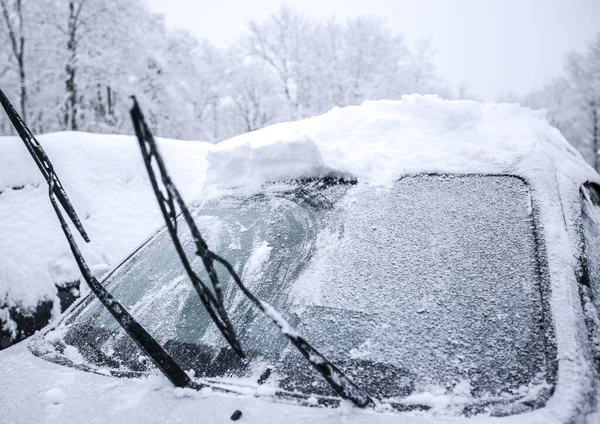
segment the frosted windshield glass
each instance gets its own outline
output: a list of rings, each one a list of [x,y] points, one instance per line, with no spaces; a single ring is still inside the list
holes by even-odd
[[[496,399],[523,395],[533,387],[546,387],[547,362],[542,285],[535,240],[532,207],[527,186],[519,179],[506,176],[420,176],[403,178],[390,187],[373,188],[357,184],[284,186],[250,198],[227,198],[195,210],[196,221],[212,249],[235,265],[251,291],[277,308],[302,335],[376,397],[398,399],[417,393],[460,388],[473,398]],[[167,233],[162,231],[108,279],[110,289],[186,369],[194,368],[199,377],[256,381],[268,367],[271,371],[268,383],[282,390],[333,396],[332,391],[267,320],[260,315],[231,283],[226,285],[226,305],[249,360],[237,360],[207,317],[178,260]],[[133,345],[95,300],[74,320],[67,338],[89,361],[129,369],[145,369],[145,362]],[[193,247],[187,234],[185,248],[193,259]]]

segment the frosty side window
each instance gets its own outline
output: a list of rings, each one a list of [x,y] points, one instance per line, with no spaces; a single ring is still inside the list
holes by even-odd
[[[584,255],[587,265],[593,300],[596,308],[600,310],[600,196],[597,186],[593,186],[588,184],[582,189],[582,223],[585,246]]]

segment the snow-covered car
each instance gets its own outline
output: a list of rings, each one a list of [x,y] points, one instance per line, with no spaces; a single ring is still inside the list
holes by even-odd
[[[234,355],[209,319],[186,276],[166,230],[160,230],[107,276],[103,283],[204,389],[174,388],[153,367],[93,295],[82,299],[55,323],[31,339],[0,352],[0,416],[8,422],[226,422],[232,417],[248,423],[279,422],[470,422],[545,423],[598,421],[600,326],[600,177],[540,114],[516,106],[444,101],[434,97],[410,96],[398,102],[376,102],[332,111],[318,118],[278,125],[231,139],[207,151],[208,170],[202,198],[193,202],[192,212],[211,249],[231,261],[252,293],[274,306],[307,339],[377,401],[375,407],[359,408],[340,398],[265,317],[258,313],[230,282],[225,289],[225,304],[248,356],[244,361]],[[190,234],[181,236],[190,259],[195,257]]]

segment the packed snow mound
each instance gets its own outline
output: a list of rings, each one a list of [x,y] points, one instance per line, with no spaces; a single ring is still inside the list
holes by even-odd
[[[72,227],[76,240],[93,272],[99,276],[115,266],[164,223],[152,190],[137,142],[133,137],[67,132],[38,136],[39,141],[48,155],[92,242],[87,245]],[[40,300],[56,298],[56,285],[79,280],[80,274],[50,203],[46,182],[19,137],[0,137],[0,306],[33,308]],[[197,197],[203,184],[206,168],[205,152],[210,147],[208,143],[158,139],[159,146],[171,175],[186,199]]]
[[[222,142],[208,153],[209,168],[206,182],[223,186],[237,186],[251,183],[334,174],[351,176],[367,183],[389,183],[402,175],[426,172],[452,173],[469,172],[510,172],[516,162],[529,154],[542,151],[583,162],[580,155],[559,132],[548,124],[543,111],[535,111],[512,104],[484,104],[473,101],[448,101],[435,96],[409,95],[398,101],[369,101],[360,106],[336,108],[323,115],[294,122],[278,124]]]

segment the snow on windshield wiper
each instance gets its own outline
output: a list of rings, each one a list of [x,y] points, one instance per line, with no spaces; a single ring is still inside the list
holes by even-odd
[[[129,313],[102,285],[92,274],[74,239],[73,235],[59,207],[60,203],[79,231],[84,239],[90,242],[57,176],[49,159],[41,146],[27,127],[2,91],[0,89],[0,101],[17,132],[25,144],[46,180],[49,190],[49,197],[76,262],[83,277],[91,290],[119,324],[138,346],[153,362],[174,385],[184,387],[194,385],[188,376],[162,347]]]
[[[180,194],[169,176],[152,134],[145,122],[143,115],[135,98],[133,99],[134,104],[131,110],[131,117],[147,171],[170,235],[186,271],[207,310],[227,340],[238,354],[242,351],[224,307],[221,286],[214,268],[215,261],[223,265],[245,296],[280,328],[282,332],[340,396],[360,407],[375,405],[373,399],[338,368],[301,337],[273,307],[257,298],[247,289],[231,264],[220,256],[209,250]],[[183,217],[191,232],[196,248],[196,253],[201,259],[215,291],[215,296],[194,272],[184,251],[177,232],[177,216],[175,202],[179,207]],[[164,189],[160,189],[153,164],[157,167]]]
[[[135,98],[133,96],[134,106],[131,111],[131,115],[136,135],[138,139],[145,165],[168,230],[179,257],[189,278],[201,301],[213,321],[229,344],[239,357],[246,357],[236,336],[235,331],[224,307],[222,289],[213,265],[213,259],[199,253],[206,250],[206,245],[202,239],[198,230],[178,191],[167,173],[166,168],[157,150],[153,136],[145,123],[140,109]],[[202,259],[214,289],[214,294],[194,272],[177,235],[177,215],[175,202],[177,202],[190,229],[197,246],[198,254]],[[160,189],[153,167],[153,162],[158,167],[165,190]]]
[[[61,183],[53,169],[53,167],[44,150],[18,114],[2,90],[0,90],[0,101],[10,120],[35,162],[43,176],[48,182],[52,181],[52,191],[83,238],[86,242],[90,241],[72,205],[65,192]]]

